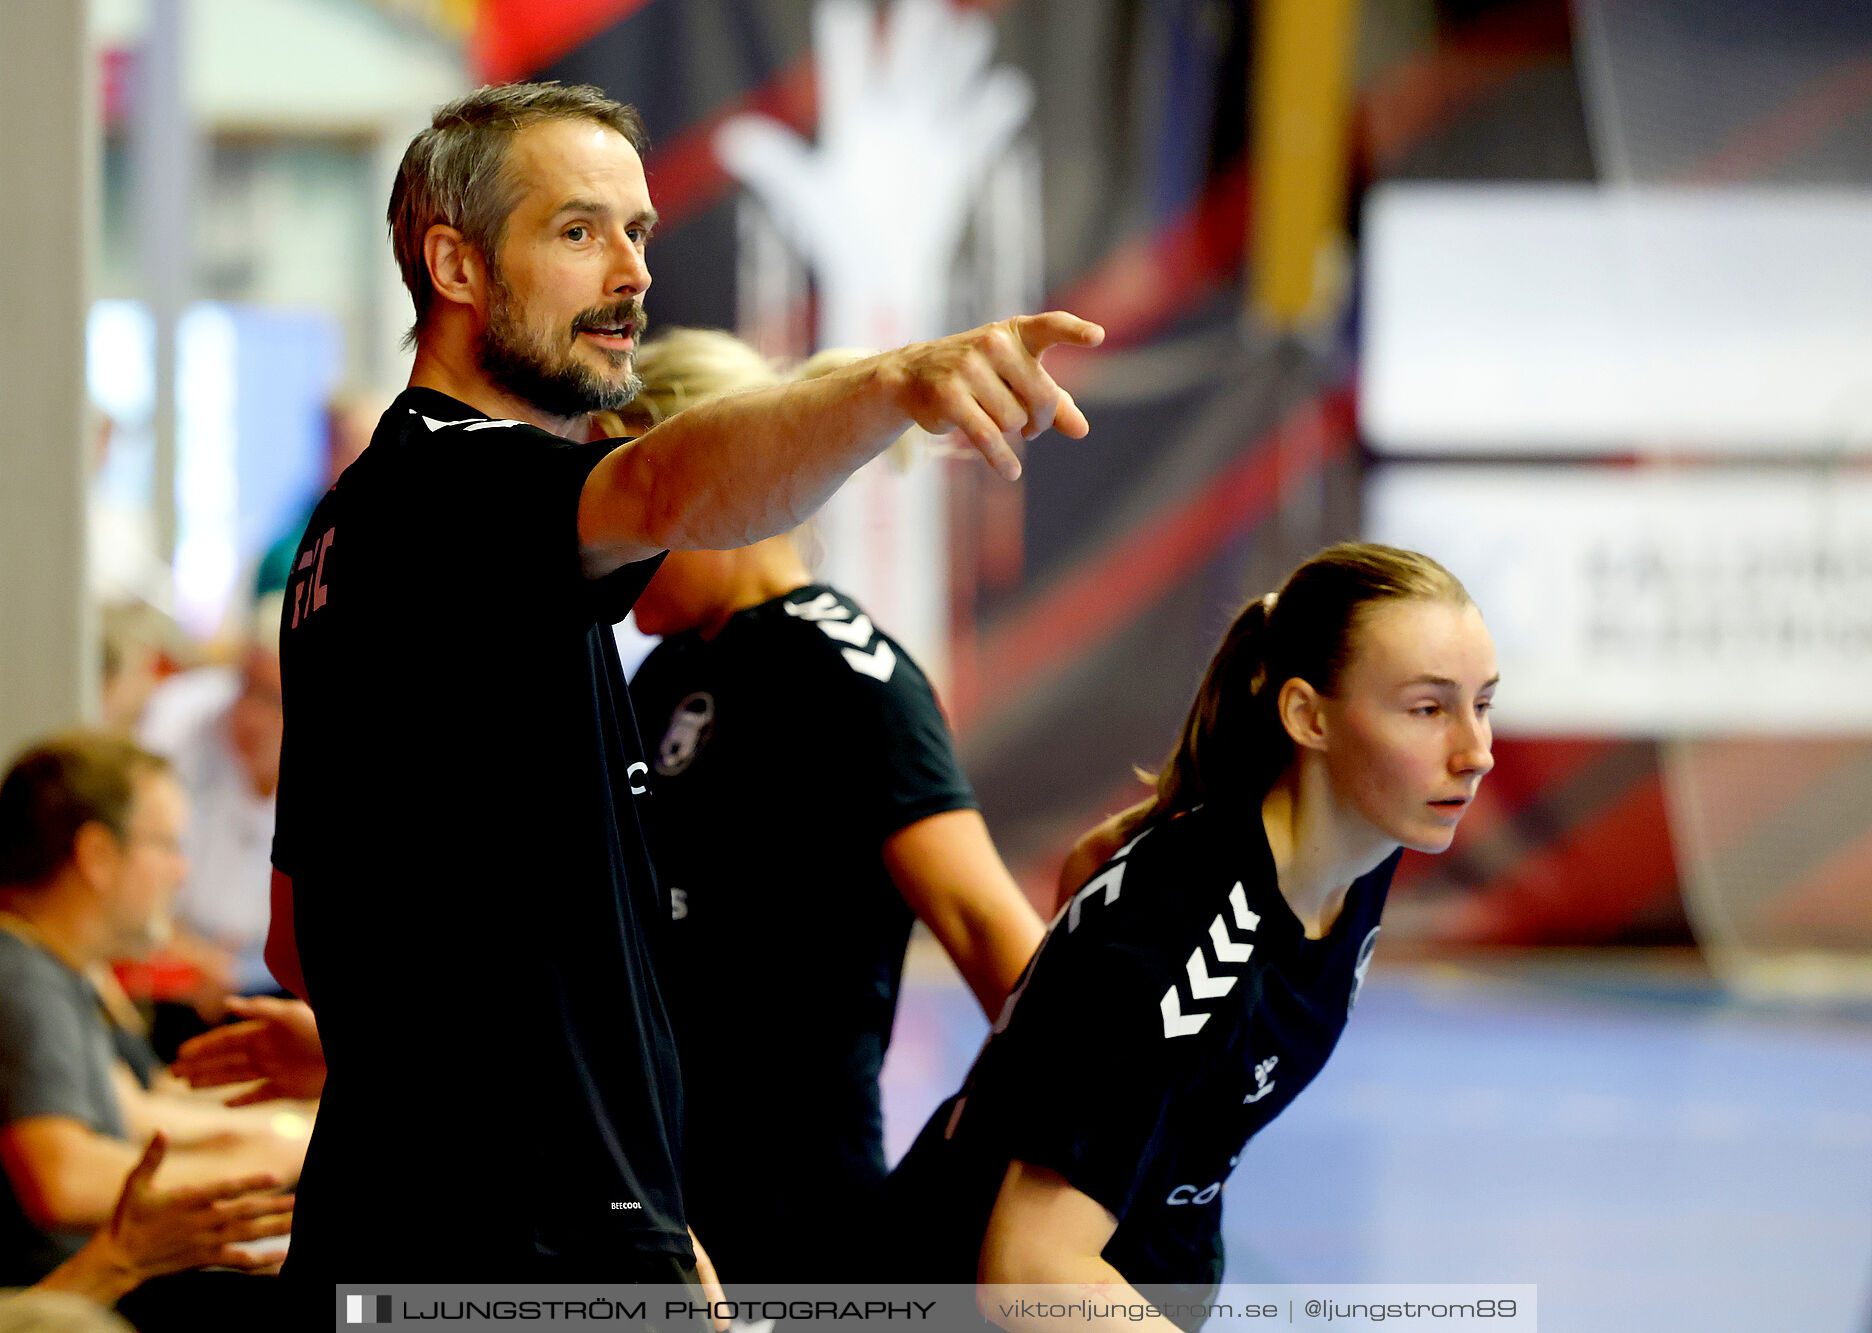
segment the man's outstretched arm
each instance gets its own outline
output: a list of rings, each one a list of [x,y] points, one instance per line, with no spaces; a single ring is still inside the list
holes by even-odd
[[[847,477],[913,424],[932,434],[959,433],[1004,477],[1017,478],[1021,466],[1006,437],[1015,432],[1029,439],[1051,427],[1077,439],[1090,430],[1083,413],[1040,363],[1044,352],[1055,345],[1096,346],[1104,337],[1102,328],[1066,312],[1052,312],[1016,318],[878,355],[818,379],[718,398],[686,410],[603,459],[586,480],[579,507],[579,536],[586,574],[594,577],[665,549],[733,549],[784,531],[809,518]]]

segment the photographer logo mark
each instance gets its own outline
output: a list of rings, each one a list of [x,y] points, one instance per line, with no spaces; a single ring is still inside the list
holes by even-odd
[[[392,1302],[393,1298],[389,1294],[375,1295],[346,1294],[346,1324],[380,1324],[393,1322]]]

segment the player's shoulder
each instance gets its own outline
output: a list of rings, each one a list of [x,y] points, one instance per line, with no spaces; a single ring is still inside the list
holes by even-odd
[[[400,530],[459,524],[461,505],[484,506],[508,527],[550,510],[556,523],[560,517],[558,499],[565,485],[579,483],[611,446],[608,442],[580,444],[524,421],[490,417],[466,404],[432,389],[411,387],[391,403],[364,453],[346,469],[323,501],[315,524],[364,519]]]
[[[491,417],[458,400],[431,389],[412,386],[391,403],[364,454],[342,476],[338,487],[381,484],[411,471],[429,477],[438,466],[450,466],[449,476],[459,482],[511,483],[510,465],[531,460],[546,462],[570,451],[591,449],[522,420]],[[500,464],[502,472],[492,473],[474,466],[477,461]]]
[[[412,387],[399,396],[392,404],[380,426],[380,434],[386,431],[398,438],[417,441],[448,440],[479,436],[491,439],[530,438],[560,444],[567,443],[564,439],[528,422],[512,419],[490,417],[465,403],[432,389]]]
[[[1249,888],[1243,882],[1259,880],[1258,852],[1265,857],[1265,842],[1258,825],[1250,829],[1234,829],[1224,812],[1208,807],[1152,820],[1101,865],[1064,905],[1058,929],[1070,937],[1084,936],[1081,947],[1111,947],[1175,970],[1181,967],[1195,941],[1205,937],[1215,919],[1228,923],[1248,915]]]
[[[883,696],[930,693],[926,676],[900,643],[877,624],[858,602],[829,585],[809,584],[757,608],[757,618],[768,632],[783,639],[823,671],[829,689]]]
[[[1259,921],[1256,892],[1266,877],[1256,859],[1268,855],[1259,823],[1244,829],[1223,810],[1200,807],[1150,824],[1109,858],[1062,908],[1045,945],[1059,971],[1077,974],[1081,986],[1094,986],[1108,1005],[1123,1008],[1148,1030],[1170,1040],[1208,1030],[1211,1037],[1232,1025],[1209,1026],[1214,1012],[1246,1013],[1239,1003],[1217,1008],[1214,1002],[1233,993],[1252,969]]]

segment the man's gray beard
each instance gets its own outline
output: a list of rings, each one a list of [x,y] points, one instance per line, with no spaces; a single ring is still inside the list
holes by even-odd
[[[633,369],[621,382],[605,379],[567,352],[557,360],[510,314],[511,304],[503,287],[496,284],[491,293],[489,318],[478,340],[477,359],[480,369],[496,386],[554,418],[568,419],[594,411],[620,411],[642,390],[642,380]],[[606,353],[630,361],[631,353]]]

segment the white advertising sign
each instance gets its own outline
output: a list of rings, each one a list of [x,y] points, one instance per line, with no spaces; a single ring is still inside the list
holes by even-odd
[[[1421,455],[1603,455],[1655,450],[1749,456],[1872,452],[1872,190],[1606,188],[1568,185],[1392,184],[1373,191],[1364,211],[1360,429],[1378,453]]]
[[[1424,551],[1444,563],[1466,584],[1491,626],[1503,671],[1496,723],[1503,733],[1684,734],[1864,733],[1872,729],[1872,475],[1801,469],[1638,470],[1615,468],[1396,464],[1379,467],[1366,484],[1367,530],[1373,540]]]

